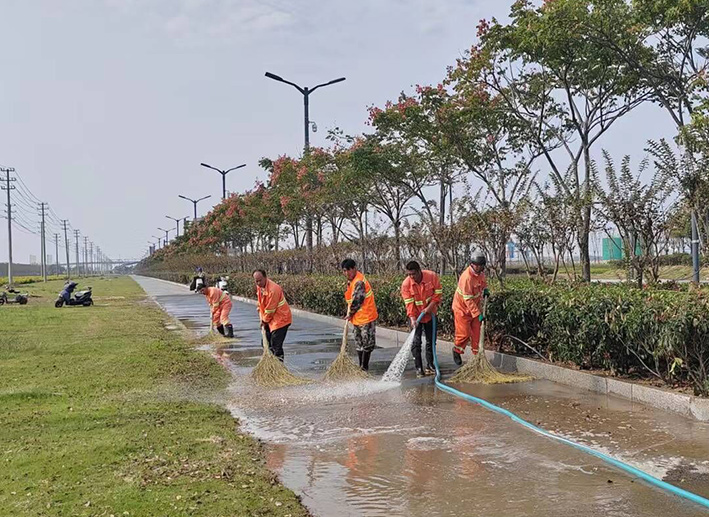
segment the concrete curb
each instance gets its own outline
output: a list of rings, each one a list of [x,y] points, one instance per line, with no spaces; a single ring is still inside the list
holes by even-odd
[[[642,405],[673,412],[702,421],[709,421],[709,399],[692,396],[612,378],[587,373],[533,359],[519,357],[492,351],[486,351],[487,357],[495,367],[508,372],[517,372],[598,393],[623,398]],[[320,322],[341,325],[342,319],[291,307],[292,314]],[[403,343],[409,335],[405,332],[378,326],[376,334]],[[438,348],[445,353],[450,353],[453,343],[441,339],[437,344]],[[234,300],[256,306],[255,300],[238,296],[231,296]],[[155,278],[161,281],[186,287],[181,284]]]

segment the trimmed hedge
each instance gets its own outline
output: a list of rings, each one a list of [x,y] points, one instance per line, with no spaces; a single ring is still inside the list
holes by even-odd
[[[691,386],[697,395],[709,395],[709,304],[705,292],[674,291],[665,289],[637,289],[626,285],[586,284],[582,285],[562,284],[549,285],[525,280],[506,281],[504,291],[491,286],[492,295],[488,307],[488,320],[491,338],[507,350],[522,355],[529,355],[531,350],[507,336],[525,341],[551,360],[574,364],[583,369],[603,369],[610,373],[660,379],[670,385]],[[319,313],[342,317],[345,313],[344,292],[345,278],[336,276],[276,276],[272,278],[281,285],[291,305]],[[380,325],[399,327],[407,325],[405,310],[399,293],[402,277],[390,278],[368,276],[375,293]],[[453,335],[451,305],[456,283],[455,277],[443,277],[444,299],[439,312],[439,331],[444,334]],[[233,294],[254,298],[255,289],[250,275],[239,274],[230,277],[230,289]],[[155,276],[185,283],[192,277],[187,274],[161,272]]]

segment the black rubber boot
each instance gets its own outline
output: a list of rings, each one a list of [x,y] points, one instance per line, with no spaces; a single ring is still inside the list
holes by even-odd
[[[462,359],[460,354],[455,351],[453,351],[453,359],[455,363],[457,366],[461,366],[462,364]]]
[[[421,352],[420,347],[417,352],[418,353],[414,352],[414,356],[416,373],[417,378],[421,378],[426,376],[425,372],[423,368],[423,362],[421,356]]]
[[[226,326],[225,324],[225,337],[230,338],[234,338],[233,327],[231,324],[227,324]]]
[[[359,363],[359,367],[362,368],[363,362],[363,351],[359,350],[357,351]]]
[[[366,373],[369,369],[369,362],[372,351],[364,351],[362,357],[362,368]]]
[[[216,328],[217,332],[223,336],[225,335],[224,328],[224,326],[222,325],[218,325]]]

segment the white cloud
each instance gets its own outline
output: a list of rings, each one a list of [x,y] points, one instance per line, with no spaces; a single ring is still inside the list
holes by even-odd
[[[147,30],[161,30],[179,43],[194,46],[210,43],[229,42],[255,35],[265,35],[274,30],[281,29],[293,24],[295,20],[289,1],[280,5],[254,0],[145,0],[141,2],[134,0],[106,0],[108,6],[122,15],[137,18],[148,25]]]

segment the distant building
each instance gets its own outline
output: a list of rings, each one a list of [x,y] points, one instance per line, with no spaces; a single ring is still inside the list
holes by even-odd
[[[30,255],[29,257],[29,261],[30,265],[36,265],[38,264],[37,257],[36,255]]]

